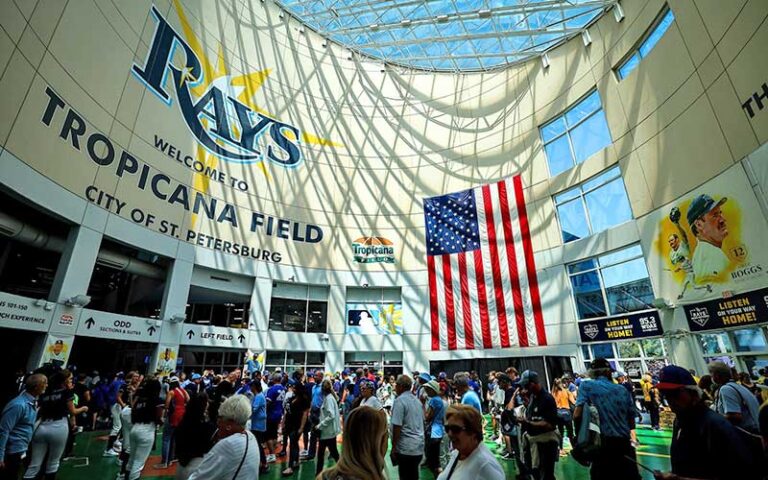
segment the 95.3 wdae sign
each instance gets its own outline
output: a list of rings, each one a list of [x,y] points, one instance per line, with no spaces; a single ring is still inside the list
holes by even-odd
[[[625,340],[663,335],[663,331],[658,311],[651,310],[619,316],[615,316],[601,319],[579,322],[579,328],[580,336],[583,343],[617,340]]]

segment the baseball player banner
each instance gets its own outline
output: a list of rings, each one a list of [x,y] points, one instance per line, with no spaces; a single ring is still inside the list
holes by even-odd
[[[178,347],[175,345],[168,345],[164,344],[159,346],[159,353],[156,368],[156,375],[159,377],[164,377],[172,375],[177,369]]]
[[[719,297],[726,291],[740,292],[768,285],[768,249],[764,248],[768,235],[768,227],[753,190],[741,164],[737,164],[713,179],[673,202],[638,220],[649,271],[659,297],[683,304]]]
[[[67,364],[74,339],[74,335],[59,335],[49,334],[47,338],[46,343],[40,363],[40,365],[51,364],[57,367],[64,368]]]
[[[702,331],[738,327],[745,327],[768,322],[768,287],[727,298],[722,298],[706,302],[686,305],[683,307],[691,331]]]
[[[580,336],[583,343],[599,342],[621,340],[626,340],[649,337],[661,336],[663,332],[661,321],[657,310],[650,310],[600,319],[580,322],[579,327]]]
[[[346,333],[369,335],[384,335],[395,334],[400,335],[403,333],[402,324],[402,313],[401,304],[397,303],[352,303],[346,305],[347,317]]]

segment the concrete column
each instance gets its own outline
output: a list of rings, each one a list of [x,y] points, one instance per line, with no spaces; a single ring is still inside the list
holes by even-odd
[[[65,249],[62,254],[54,279],[52,288],[48,300],[61,303],[74,295],[86,295],[102,240],[102,234],[85,226],[73,226],[69,232]]]
[[[179,345],[184,323],[170,321],[174,315],[185,315],[186,307],[192,276],[193,262],[176,258],[167,273],[163,297],[160,310],[160,342],[155,348],[150,363],[151,374],[158,363],[158,359],[164,355],[166,348],[172,350],[175,357],[178,353]]]

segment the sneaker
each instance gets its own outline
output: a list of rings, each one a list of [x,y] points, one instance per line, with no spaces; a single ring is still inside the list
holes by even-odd
[[[274,454],[270,454],[266,456],[266,459],[267,463],[272,463],[276,462],[276,457]]]
[[[290,467],[282,471],[282,476],[291,476],[294,474],[294,470]]]
[[[109,449],[111,450],[104,451],[103,454],[104,457],[115,457],[119,455],[120,454],[113,449]]]

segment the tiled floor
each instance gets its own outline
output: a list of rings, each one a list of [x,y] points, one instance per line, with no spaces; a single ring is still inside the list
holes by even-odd
[[[79,458],[63,462],[58,479],[63,480],[112,480],[117,476],[118,466],[114,457],[101,457],[107,439],[102,432],[79,434],[74,454]],[[668,430],[656,432],[640,426],[638,433],[640,444],[638,451],[639,462],[653,469],[669,470],[669,446],[671,434]],[[561,458],[556,468],[557,479],[588,480],[588,471],[569,457]],[[151,468],[159,462],[159,448],[153,452],[142,475],[142,479],[172,479],[175,473],[175,467],[160,471]],[[304,462],[293,479],[304,480],[314,479],[315,462]],[[282,464],[272,464],[270,473],[259,478],[269,480],[281,478],[280,472]],[[499,459],[509,479],[514,478],[515,470],[513,462]],[[396,470],[390,466],[388,474],[391,480],[399,479]],[[426,469],[421,472],[421,479],[430,480],[434,477]],[[653,476],[642,470],[643,478],[650,480]],[[496,447],[494,443],[486,443],[493,451]],[[84,467],[85,459],[88,458],[88,465]],[[328,460],[328,465],[332,465],[332,460]],[[157,447],[161,442],[158,436]]]

